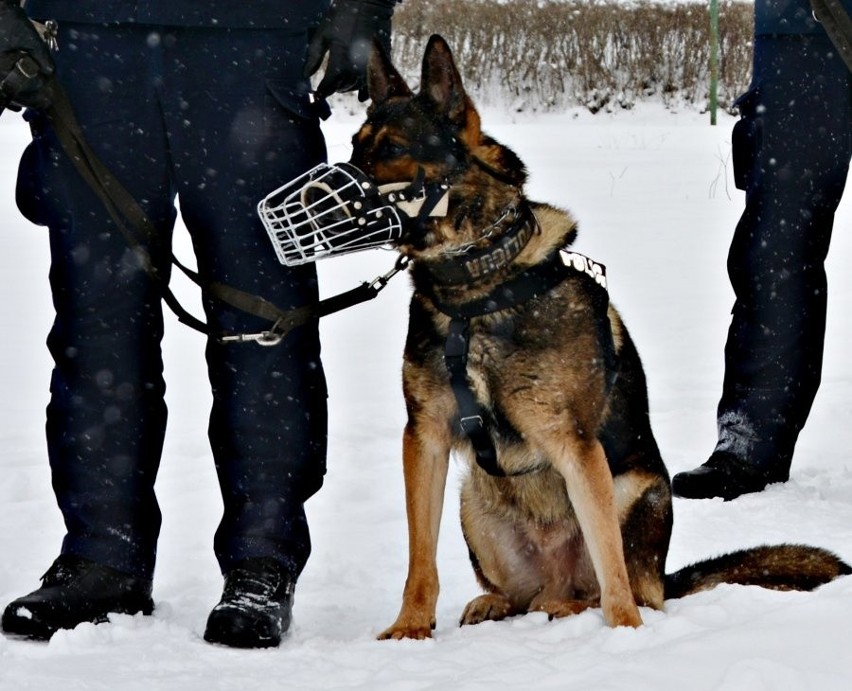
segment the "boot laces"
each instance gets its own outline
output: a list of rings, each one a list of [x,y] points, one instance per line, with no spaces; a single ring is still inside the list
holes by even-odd
[[[292,592],[293,588],[292,583],[288,580],[276,569],[267,569],[260,571],[242,568],[236,568],[227,575],[220,607],[233,607],[244,611],[263,610],[273,607],[278,607]]]

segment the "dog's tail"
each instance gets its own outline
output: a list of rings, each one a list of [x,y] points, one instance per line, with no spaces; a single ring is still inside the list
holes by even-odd
[[[804,545],[781,544],[774,546],[764,546],[741,550],[692,564],[665,576],[665,599],[675,599],[712,588],[722,583],[760,586],[768,589],[809,591],[827,583],[842,575],[852,574],[852,567],[830,551],[820,548]]]

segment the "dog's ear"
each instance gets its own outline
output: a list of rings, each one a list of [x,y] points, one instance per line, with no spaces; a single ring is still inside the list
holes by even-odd
[[[438,107],[440,112],[461,128],[465,128],[467,111],[474,109],[464,89],[460,74],[454,62],[450,47],[440,35],[435,34],[430,37],[424,56],[422,66],[421,93],[425,93]]]
[[[368,65],[367,76],[368,92],[372,102],[371,107],[378,105],[393,97],[409,97],[413,94],[402,77],[392,64],[382,45],[378,41],[374,41]]]

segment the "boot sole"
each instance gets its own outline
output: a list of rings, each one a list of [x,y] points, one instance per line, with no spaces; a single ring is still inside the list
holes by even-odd
[[[149,599],[141,603],[96,613],[77,619],[64,619],[49,621],[43,618],[39,618],[25,605],[9,606],[4,613],[2,619],[2,630],[4,634],[14,638],[37,641],[47,641],[59,630],[70,630],[82,623],[88,623],[99,624],[108,622],[109,614],[122,614],[135,615],[140,613],[147,617],[153,613],[154,605],[153,600]],[[27,615],[22,614],[20,610],[27,610]]]

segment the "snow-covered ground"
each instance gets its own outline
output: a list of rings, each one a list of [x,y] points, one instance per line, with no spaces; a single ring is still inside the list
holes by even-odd
[[[170,424],[158,487],[164,515],[153,617],[117,617],[112,623],[57,633],[47,645],[0,638],[0,689],[364,689],[421,690],[472,689],[791,690],[852,688],[852,658],[849,654],[852,578],[843,579],[810,594],[784,593],[729,586],[667,604],[666,612],[642,611],[646,625],[638,630],[608,629],[597,611],[550,623],[543,614],[459,629],[456,622],[465,603],[478,593],[457,522],[458,464],[450,481],[439,554],[442,587],[436,632],[430,641],[377,642],[374,636],[396,618],[408,555],[399,446],[404,416],[399,377],[409,287],[401,276],[375,301],[323,320],[331,415],[329,471],[324,489],[308,505],[315,550],[297,588],[294,626],[286,643],[273,651],[239,651],[209,646],[201,638],[207,614],[220,595],[221,579],[210,547],[221,504],[205,436],[208,398],[201,337],[169,318],[166,348]],[[727,245],[743,202],[731,181],[729,116],[710,128],[708,116],[645,105],[613,116],[574,112],[540,117],[484,112],[486,130],[518,151],[531,170],[531,197],[570,208],[582,224],[577,249],[608,266],[611,294],[630,327],[648,371],[653,427],[672,473],[705,461],[714,443],[714,412],[722,378],[722,351],[732,298],[724,272]],[[47,234],[23,220],[14,206],[13,185],[18,156],[29,136],[19,116],[7,113],[0,120],[0,257],[0,605],[32,589],[58,551],[63,529],[52,495],[42,436],[50,363],[44,342],[50,321]],[[848,357],[852,277],[846,269],[852,255],[852,201],[843,201],[830,262],[830,309],[824,383],[799,447],[790,482],[732,502],[675,500],[675,525],[668,569],[726,550],[765,542],[798,541],[825,546],[852,561],[852,365]],[[395,255],[377,250],[320,263],[323,295],[340,292],[391,268]],[[337,115],[325,125],[332,160],[344,160],[357,120]],[[196,305],[194,288],[180,283],[178,292]],[[191,256],[182,236],[177,253]]]

